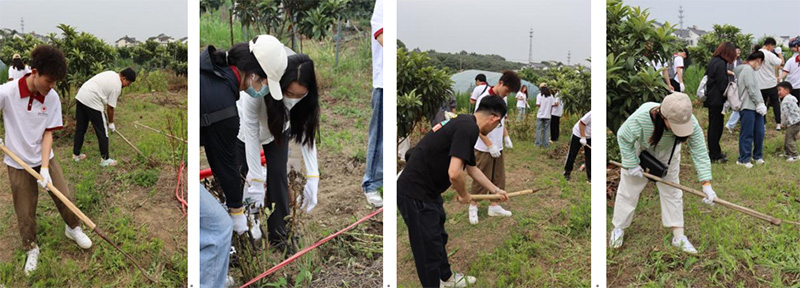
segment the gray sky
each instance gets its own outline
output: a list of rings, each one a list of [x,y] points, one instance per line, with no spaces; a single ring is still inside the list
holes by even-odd
[[[552,60],[567,63],[567,50],[572,51],[571,63],[589,65],[585,59],[590,57],[590,2],[586,0],[498,0],[491,1],[471,0],[398,0],[397,8],[398,38],[410,48],[419,48],[424,51],[432,49],[441,52],[459,52],[463,50],[480,54],[496,54],[502,56],[508,60],[527,63],[529,53],[529,29],[534,28],[533,49],[533,61]]]
[[[177,39],[187,37],[187,1],[175,0],[92,0],[65,1],[51,0],[0,0],[0,28],[6,28],[20,30],[20,17],[24,18],[25,33],[34,32],[41,35],[46,35],[51,32],[61,34],[56,26],[62,23],[75,27],[77,31],[82,31],[90,33],[111,44],[118,39],[126,35],[133,37],[142,42],[150,37],[163,33]]]
[[[679,7],[683,5],[684,27],[685,28],[696,24],[700,30],[713,31],[713,24],[728,24],[738,27],[745,33],[752,33],[755,41],[764,35],[781,36],[800,36],[800,1],[796,0],[675,0],[668,1],[662,0],[624,0],[625,4],[632,6],[639,6],[643,8],[650,8],[651,17],[662,23],[668,21],[672,24],[679,24]]]

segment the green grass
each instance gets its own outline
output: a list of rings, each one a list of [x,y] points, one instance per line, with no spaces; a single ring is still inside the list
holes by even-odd
[[[504,149],[507,178],[507,191],[511,192],[526,189],[552,187],[532,195],[521,196],[501,205],[514,213],[511,218],[488,217],[486,210],[489,203],[480,203],[479,208],[480,224],[470,225],[467,216],[467,206],[456,202],[454,190],[450,189],[443,194],[447,216],[445,228],[449,235],[448,251],[453,271],[466,273],[477,277],[478,281],[473,287],[588,287],[590,276],[590,188],[584,171],[577,171],[580,161],[576,165],[571,181],[566,181],[561,174],[571,128],[577,118],[564,117],[561,123],[561,138],[548,149],[534,147],[531,136],[518,135],[515,131],[533,131],[533,127],[516,129],[516,126],[532,126],[536,117],[529,117],[524,124],[514,121],[516,115],[512,113],[508,122],[514,149]],[[418,287],[419,283],[409,245],[408,232],[402,218],[398,213],[398,287]]]
[[[12,240],[4,246],[12,250],[0,255],[0,285],[11,287],[178,287],[187,285],[187,258],[186,243],[187,225],[173,197],[177,174],[172,167],[176,158],[185,157],[186,145],[174,145],[166,137],[142,128],[134,128],[134,121],[166,131],[167,122],[178,123],[185,115],[187,100],[185,93],[150,93],[143,95],[125,90],[119,102],[115,121],[118,129],[141,150],[156,160],[156,165],[151,166],[116,135],[112,134],[110,140],[110,155],[120,162],[116,167],[100,167],[97,140],[91,127],[87,133],[82,151],[89,157],[77,164],[71,160],[74,128],[74,111],[64,114],[65,129],[55,132],[54,151],[64,172],[74,203],[114,241],[160,282],[151,284],[120,253],[84,226],[85,231],[95,244],[89,251],[81,249],[63,235],[64,223],[49,196],[40,190],[37,212],[37,242],[41,250],[38,268],[30,278],[23,275],[22,268],[26,258],[18,233],[9,190],[4,193],[8,200],[0,204],[0,209],[4,222],[0,226],[0,237]],[[185,126],[173,124],[175,134],[184,139],[187,134]],[[6,168],[0,169],[0,187],[8,187]],[[170,178],[160,179],[165,174]]]
[[[778,227],[717,205],[710,207],[700,203],[700,198],[684,192],[684,213],[686,234],[700,253],[697,257],[679,252],[670,246],[671,232],[661,226],[659,199],[655,187],[651,184],[643,191],[632,226],[626,230],[624,246],[620,249],[608,249],[607,254],[608,267],[607,274],[609,287],[659,287],[663,286],[688,287],[798,287],[800,277],[800,230],[788,224]],[[729,162],[725,164],[712,164],[713,187],[719,197],[729,201],[784,220],[800,221],[800,166],[796,163],[788,163],[779,155],[783,142],[783,134],[774,130],[774,123],[769,119],[764,151],[766,163],[748,170],[734,164],[738,156],[738,134],[724,133],[721,143],[723,150],[728,156]],[[700,189],[688,150],[684,148],[681,169],[681,182],[685,185]],[[701,108],[699,103],[695,103],[695,113],[705,131],[707,125],[707,110]],[[612,229],[610,220],[614,209],[609,207],[607,231]]]

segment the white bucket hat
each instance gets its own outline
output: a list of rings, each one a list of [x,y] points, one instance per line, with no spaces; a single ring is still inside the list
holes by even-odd
[[[249,43],[249,50],[255,57],[259,64],[266,74],[270,93],[273,99],[282,101],[283,95],[279,82],[285,71],[287,66],[288,58],[283,44],[276,38],[270,35],[260,35]]]

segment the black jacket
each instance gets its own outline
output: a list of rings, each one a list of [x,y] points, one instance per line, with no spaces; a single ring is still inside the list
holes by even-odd
[[[236,107],[236,102],[239,98],[239,82],[237,77],[233,70],[230,66],[217,66],[212,63],[209,55],[217,49],[213,46],[209,46],[200,54],[200,113],[201,117],[206,114],[216,112],[229,107]]]
[[[726,100],[723,96],[723,94],[728,85],[727,62],[719,56],[716,56],[711,59],[706,68],[706,74],[707,78],[706,87],[706,94],[707,98],[704,103],[704,107],[715,108],[722,108]]]

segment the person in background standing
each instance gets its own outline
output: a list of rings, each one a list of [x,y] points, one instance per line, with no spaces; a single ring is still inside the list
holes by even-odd
[[[679,52],[673,55],[673,60],[669,68],[671,85],[674,90],[678,90],[678,92],[685,92],[685,87],[683,79],[684,67],[684,63],[688,55],[688,50],[684,47],[679,50]]]
[[[784,154],[787,158],[787,162],[794,162],[798,160],[798,154],[795,142],[799,133],[800,135],[800,107],[798,107],[798,99],[789,92],[794,89],[791,83],[783,81],[777,85],[778,94],[782,101],[780,109],[782,110],[782,123],[786,130],[784,141]]]
[[[24,64],[20,54],[14,54],[12,57],[12,64],[9,68],[8,73],[8,82],[13,81],[21,78],[27,74],[31,72],[31,68]]]
[[[554,103],[556,104],[552,109],[551,113],[550,134],[550,143],[558,141],[560,134],[560,119],[563,114],[563,103],[560,97],[559,90],[555,87],[552,92],[554,95]]]
[[[784,66],[781,75],[781,79],[790,83],[793,88],[791,94],[796,97],[800,97],[800,35],[791,40],[789,44],[790,48],[794,53]]]
[[[723,94],[727,87],[729,82],[727,66],[732,63],[736,57],[736,50],[734,45],[730,42],[724,42],[717,47],[712,56],[712,58],[707,65],[706,70],[707,79],[706,86],[706,99],[702,105],[707,108],[708,114],[708,141],[709,155],[712,163],[724,163],[728,161],[727,156],[722,151],[720,144],[724,123],[724,115],[722,112],[726,99]]]
[[[491,86],[487,84],[487,81],[485,74],[480,74],[476,75],[475,80],[475,84],[476,86],[473,90],[470,97],[470,104],[471,106],[468,112],[473,113],[475,103],[476,103],[478,98],[486,92]]]
[[[369,137],[367,150],[366,165],[365,171],[362,182],[363,191],[369,204],[375,207],[382,207],[383,203],[382,195],[377,191],[382,188],[383,174],[383,128],[383,54],[383,0],[376,0],[371,21],[372,35],[371,40],[373,72],[372,83],[373,88],[371,104],[372,104],[372,114],[369,129]]]
[[[776,124],[776,130],[780,131],[781,129],[780,101],[777,94],[777,88],[776,88],[778,81],[775,71],[779,65],[783,65],[783,58],[778,56],[774,51],[775,51],[776,42],[774,38],[768,37],[759,51],[765,55],[761,69],[755,71],[756,83],[761,91],[762,97],[764,97],[764,103],[767,104],[767,111],[764,122],[766,126],[766,115],[768,114],[769,106],[773,106],[774,117]]]
[[[542,86],[540,95],[537,98],[536,104],[538,108],[537,115],[537,120],[535,133],[535,146],[540,147],[549,148],[549,141],[550,123],[553,107],[556,106],[555,99],[552,95],[552,93],[547,86]]]
[[[526,118],[527,110],[529,106],[527,99],[528,90],[526,85],[522,85],[519,92],[516,95],[516,106],[518,110],[517,118],[517,122],[524,118]]]
[[[733,62],[728,64],[728,80],[731,82],[736,82],[736,77],[734,72],[733,72],[735,68],[742,64],[741,57],[741,48],[737,46],[736,49],[736,58]],[[738,124],[740,117],[739,111],[732,111],[731,116],[726,124],[726,128],[731,134],[734,133],[734,127]]]
[[[764,99],[758,87],[756,74],[759,69],[764,69],[761,64],[764,63],[765,55],[762,51],[757,51],[746,57],[746,64],[741,65],[734,70],[737,79],[738,95],[744,95],[740,111],[741,119],[741,128],[739,138],[739,156],[736,164],[752,169],[751,156],[757,164],[765,164],[762,154],[765,130],[764,120],[767,113],[767,108],[764,103]]]

